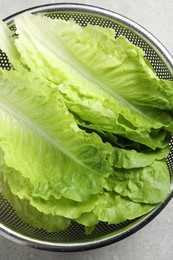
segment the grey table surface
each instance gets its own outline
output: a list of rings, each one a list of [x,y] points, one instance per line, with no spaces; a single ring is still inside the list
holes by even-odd
[[[59,259],[65,260],[68,259],[80,259],[87,260],[91,259],[98,260],[108,259],[121,260],[169,260],[173,259],[173,199],[166,207],[153,221],[133,235],[112,245],[91,251],[72,253],[62,253],[41,251],[23,246],[17,244],[2,237],[0,237],[0,260],[13,260],[11,259],[26,260],[33,259],[39,260],[50,259],[48,260]],[[28,1],[24,0],[0,0],[0,20],[14,13],[24,9],[38,5],[61,2],[82,3],[103,7],[121,14],[137,22],[147,29],[165,45],[169,52],[173,54],[173,16],[173,0],[106,0],[68,1],[32,0]]]

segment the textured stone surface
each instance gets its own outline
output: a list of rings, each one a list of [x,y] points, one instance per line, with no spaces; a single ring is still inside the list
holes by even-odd
[[[133,235],[115,244],[99,249],[85,252],[73,253],[58,253],[41,251],[19,245],[6,239],[7,238],[0,237],[0,260],[11,260],[15,259],[22,260],[47,260],[59,259],[66,260],[70,258],[72,260],[78,259],[87,260],[154,260],[171,260],[173,256],[173,200],[166,207],[155,219],[142,229]],[[173,38],[173,20],[172,16],[173,8],[173,0],[130,0],[111,0],[65,1],[32,0],[28,1],[24,0],[6,0],[4,1],[0,0],[0,18],[2,19],[20,10],[37,5],[58,2],[67,2],[86,3],[106,8],[126,16],[139,23],[157,37],[173,55],[173,46],[172,42]]]

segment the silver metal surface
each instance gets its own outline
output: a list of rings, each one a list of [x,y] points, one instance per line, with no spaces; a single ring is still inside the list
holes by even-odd
[[[118,225],[108,225],[105,223],[100,223],[91,235],[86,236],[84,232],[84,228],[74,222],[68,231],[56,233],[49,233],[41,229],[41,230],[24,223],[20,220],[8,202],[0,195],[0,228],[1,234],[21,244],[28,245],[32,247],[48,250],[59,251],[77,251],[100,247],[115,242],[132,234],[148,223],[150,221],[164,208],[171,198],[173,194],[173,193],[160,206],[150,213],[133,221],[127,221]],[[123,35],[136,45],[142,48],[145,52],[147,57],[151,62],[156,72],[159,77],[168,80],[172,80],[173,68],[173,60],[171,56],[158,40],[154,38],[151,34],[139,25],[128,19],[120,15],[107,10],[91,6],[74,4],[52,4],[29,9],[33,13],[43,13],[54,19],[58,18],[67,19],[72,18],[84,27],[88,23],[94,24],[115,29],[116,37]],[[173,163],[173,148],[171,142],[171,152],[167,160],[171,178],[171,183],[173,183],[172,179]],[[6,57],[1,51],[0,56],[0,66],[9,69],[8,64],[6,61]],[[11,26],[15,15],[4,20]]]

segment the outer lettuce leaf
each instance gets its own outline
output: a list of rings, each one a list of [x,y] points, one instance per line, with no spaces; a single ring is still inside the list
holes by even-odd
[[[126,39],[122,36],[115,40],[114,37],[113,30],[89,25],[84,29],[75,27],[75,30],[70,31],[68,27],[69,27],[73,24],[65,21],[62,27],[60,21],[54,24],[56,30],[58,26],[59,38],[67,47],[75,57],[79,61],[92,73],[102,80],[105,84],[104,90],[108,92],[113,89],[114,95],[119,95],[136,107],[143,113],[152,118],[157,117],[157,120],[162,122],[166,125],[171,123],[172,112],[170,117],[159,110],[168,110],[172,111],[173,105],[172,92],[173,83],[169,81],[161,80],[157,77],[149,61],[144,58],[145,53],[139,48],[133,45]]]
[[[86,200],[90,195],[102,191],[102,187],[106,176],[110,175],[110,166],[107,160],[106,155],[109,148],[109,144],[104,144],[99,136],[95,134],[89,134],[79,129],[73,117],[68,111],[58,91],[51,88],[43,81],[39,81],[35,75],[28,74],[27,72],[18,78],[18,83],[21,80],[21,84],[17,85],[13,82],[13,74],[18,72],[8,72],[11,79],[11,83],[1,81],[0,88],[0,146],[4,152],[6,165],[21,172],[22,176],[29,178],[35,193],[47,197],[53,195],[58,198],[62,196],[78,201]],[[85,186],[81,185],[85,182]],[[22,79],[25,74],[25,78]]]
[[[21,61],[25,64],[32,70],[36,70],[49,80],[57,85],[63,95],[68,108],[74,113],[84,120],[96,126],[96,128],[105,131],[123,135],[123,136],[146,145],[154,149],[157,147],[163,148],[166,144],[165,139],[167,132],[161,128],[167,127],[172,130],[172,115],[164,112],[153,115],[153,111],[149,114],[139,108],[126,99],[114,89],[107,79],[103,80],[101,74],[97,75],[94,71],[94,64],[95,56],[93,56],[93,68],[87,65],[88,56],[82,59],[86,61],[86,65],[82,64],[75,56],[75,50],[73,54],[71,48],[69,52],[70,42],[67,49],[62,39],[66,34],[65,29],[69,27],[64,26],[60,23],[62,27],[61,38],[59,28],[56,34],[55,26],[52,20],[45,17],[35,16],[24,14],[16,18],[15,21],[17,28],[17,32],[19,36],[15,43],[21,55]],[[112,53],[115,55],[114,60],[110,59],[110,63],[118,66],[125,61],[130,59],[134,54],[134,59],[142,56],[143,52],[138,48],[134,48],[130,45],[129,56],[118,49],[116,53]],[[108,39],[108,45],[116,42],[112,37],[110,41],[111,30],[104,32],[102,41]],[[89,27],[90,34],[94,33],[93,42],[99,41],[97,35],[101,34],[97,27],[96,30]],[[75,33],[70,34],[76,42],[75,28],[79,28],[74,26],[72,31]],[[144,66],[148,68],[149,74],[154,75],[150,67],[149,68],[143,60]],[[50,31],[45,33],[45,28],[50,25]],[[107,53],[105,48],[105,57],[109,58],[111,54]],[[86,46],[84,46],[84,51],[90,45],[86,41]],[[110,82],[114,74],[114,72],[111,78],[109,74]],[[85,36],[85,28],[82,32]],[[74,45],[74,49],[79,47]],[[67,29],[67,34],[69,33],[69,29]],[[80,32],[79,34],[79,43],[80,41]],[[76,29],[77,32],[82,30]],[[123,73],[119,74],[124,77]],[[116,47],[113,51],[116,52]],[[119,56],[122,59],[119,61]],[[97,51],[97,44],[95,48]]]
[[[125,169],[115,169],[114,174],[107,179],[107,185],[104,187],[109,190],[113,190],[122,196],[127,197],[131,200],[135,202],[145,203],[152,204],[156,204],[162,202],[169,195],[171,191],[170,182],[170,177],[166,162],[165,161],[155,161],[150,165],[146,167],[142,168],[132,169],[127,170]]]
[[[71,221],[72,220],[62,217],[58,216],[54,216],[50,214],[46,214],[39,211],[35,207],[31,206],[27,200],[23,200],[19,199],[19,197],[14,195],[11,191],[9,186],[4,180],[2,172],[0,174],[0,190],[4,197],[9,201],[11,205],[15,210],[17,214],[23,222],[27,223],[35,227],[44,229],[49,232],[57,232],[66,230],[70,225]]]
[[[71,219],[75,219],[85,212],[89,212],[94,209],[96,200],[97,200],[97,195],[90,196],[88,200],[83,202],[79,202],[75,201],[62,197],[58,199],[53,196],[46,198],[41,193],[39,194],[34,191],[29,179],[22,176],[20,172],[14,169],[7,166],[4,160],[4,153],[0,148],[0,167],[2,175],[1,186],[5,185],[10,187],[10,192],[17,197],[19,203],[19,199],[26,202],[25,204],[32,206],[37,209],[40,213],[44,213],[47,215],[60,216]],[[13,206],[15,207],[15,203]]]
[[[34,193],[28,179],[22,177],[20,173],[11,168],[5,167],[4,168],[0,170],[4,173],[4,178],[8,184],[11,190],[12,194],[16,196],[22,201],[27,201],[28,205],[30,205],[37,209],[38,211],[43,213],[43,214],[55,216],[59,216],[71,219],[73,219],[73,220],[77,218],[82,214],[86,212],[89,212],[94,209],[95,205],[95,202],[97,198],[97,195],[94,195],[90,196],[88,200],[83,202],[79,202],[62,197],[58,199],[53,196],[48,196],[50,197],[46,199],[42,198],[40,194],[39,195]]]
[[[121,169],[124,168],[126,169],[139,168],[145,167],[151,164],[155,161],[157,160],[161,160],[167,157],[169,153],[170,150],[169,147],[167,147],[161,150],[150,151],[144,152],[138,152],[135,150],[134,149],[130,150],[114,147],[111,155],[110,162],[113,167]]]
[[[19,216],[23,221],[39,228],[43,228],[48,231],[60,231],[66,229],[70,223],[68,219],[59,216],[65,215],[86,227],[87,234],[93,230],[93,227],[101,221],[107,222],[110,224],[115,224],[138,217],[147,213],[157,206],[155,205],[157,204],[151,205],[136,203],[127,198],[123,198],[114,192],[105,192],[101,194],[98,194],[94,197],[89,199],[88,202],[74,202],[67,199],[56,200],[55,198],[51,198],[47,201],[37,197],[31,197],[31,193],[27,200],[22,191],[27,190],[28,184],[28,180],[21,176],[21,181],[18,177],[19,174],[13,169],[8,168],[4,163],[2,150],[1,153],[1,159],[0,163],[1,171],[1,185],[0,187],[3,194],[10,202]],[[9,187],[13,188],[11,193],[11,191]],[[17,184],[16,180],[20,181]]]
[[[76,28],[71,31],[68,29],[72,25],[66,21],[66,27],[57,21],[56,29],[58,26],[58,35],[60,39],[67,47],[75,57],[79,61],[91,71],[95,75],[101,79],[105,84],[105,90],[109,91],[109,88],[118,95],[124,98],[132,104],[140,107],[141,111],[147,107],[153,108],[157,108],[160,110],[172,110],[173,106],[172,87],[173,86],[172,82],[161,80],[157,77],[148,60],[144,58],[145,53],[139,48],[131,43],[121,35],[118,39],[114,39],[113,30],[98,27],[100,26],[95,26],[89,25],[82,30],[78,28]]]
[[[145,214],[149,212],[156,207],[156,203],[155,205],[150,205],[139,203],[134,202],[128,199],[129,198],[124,198],[120,196],[114,192],[105,192],[104,194],[100,195],[98,199],[95,207],[94,210],[88,213],[85,213],[79,217],[76,221],[79,223],[90,227],[96,225],[99,221],[108,222],[108,224],[117,224],[122,222],[128,220],[134,219]]]
[[[94,206],[91,211],[87,212],[85,210],[85,206],[81,202],[81,207],[77,207],[77,201],[71,208],[71,213],[70,210],[70,204],[62,202],[57,204],[50,200],[44,203],[44,201],[40,199],[40,206],[38,198],[36,199],[37,203],[35,203],[36,207],[32,206],[28,200],[22,199],[15,195],[11,192],[8,184],[4,180],[1,172],[1,180],[0,184],[1,191],[6,199],[9,201],[22,221],[31,225],[38,228],[42,228],[49,232],[53,232],[62,231],[66,230],[70,224],[70,220],[67,218],[62,217],[56,214],[54,210],[52,210],[52,214],[48,214],[46,209],[53,209],[57,206],[60,210],[66,207],[69,212],[70,219],[73,219],[78,223],[84,225],[88,234],[92,232],[94,228],[100,221],[107,222],[110,224],[117,224],[122,222],[128,219],[129,220],[134,219],[149,212],[158,205],[151,205],[136,203],[132,201],[122,197],[113,192],[106,193],[97,195],[97,198],[94,202]],[[82,209],[82,214],[78,215],[74,213],[78,209]]]

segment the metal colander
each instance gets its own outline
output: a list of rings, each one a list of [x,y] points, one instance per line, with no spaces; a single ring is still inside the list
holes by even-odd
[[[14,210],[2,195],[0,195],[0,231],[2,235],[19,243],[46,250],[59,251],[78,251],[101,247],[118,241],[132,234],[148,223],[150,221],[162,210],[173,196],[173,190],[169,197],[158,207],[150,213],[144,216],[131,221],[126,221],[117,225],[109,225],[105,223],[100,223],[92,234],[86,236],[83,226],[80,225],[73,222],[70,228],[64,232],[47,232],[42,229],[38,229],[22,222],[16,214]],[[163,79],[172,80],[173,66],[173,61],[171,56],[161,44],[148,32],[139,25],[120,15],[103,9],[91,6],[75,4],[53,4],[26,9],[34,13],[42,13],[54,19],[61,18],[67,20],[72,18],[81,25],[84,26],[89,23],[95,25],[115,29],[115,38],[122,34],[134,44],[142,48],[145,52],[147,57],[151,62],[158,76]],[[171,141],[170,145],[171,151],[167,159],[167,162],[171,178],[172,191],[173,189],[173,180],[172,176],[173,168],[173,145]],[[6,56],[1,50],[0,50],[0,67],[11,69]],[[5,22],[13,29],[13,18],[20,13],[18,13],[5,19]]]

